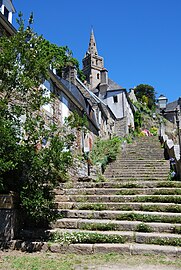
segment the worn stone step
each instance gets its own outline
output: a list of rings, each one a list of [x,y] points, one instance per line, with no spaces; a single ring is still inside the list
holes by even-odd
[[[144,173],[148,171],[153,171],[153,169],[155,173],[160,173],[158,172],[163,173],[161,172],[165,173],[163,172],[168,171],[171,169],[167,167],[166,166],[161,168],[157,166],[158,167],[154,166],[150,166],[146,167],[143,168],[141,165],[133,167],[127,166],[129,165],[120,166],[121,164],[119,166],[117,165],[118,166],[113,166],[113,165],[108,167],[105,171],[105,172],[112,171],[116,172],[119,171],[126,172],[124,171],[128,172],[132,172],[133,168],[134,170],[135,171],[142,172]]]
[[[164,156],[162,154],[160,155],[148,154],[147,152],[146,154],[142,153],[128,154],[124,153],[122,156],[122,159],[131,159],[129,160],[133,159],[142,160],[147,160],[148,158],[149,155],[150,160],[164,160]]]
[[[181,213],[181,204],[167,203],[168,204],[162,203],[113,203],[84,203],[66,202],[61,202],[63,203],[58,203],[59,207],[59,209],[70,209],[89,210],[93,210],[97,211],[106,210],[112,210],[131,211],[139,211],[160,212],[164,212]]]
[[[146,222],[176,223],[181,224],[181,213],[160,212],[139,211],[130,211],[110,210],[104,210],[100,211],[90,210],[71,210],[63,209],[65,210],[60,210],[59,212],[62,217],[69,218],[73,218],[94,219],[100,219],[121,220],[137,221]]]
[[[147,176],[141,175],[143,176],[138,176],[135,174],[136,175],[128,176],[130,175],[124,176],[116,176],[112,175],[108,177],[108,176],[106,177],[108,181],[130,181],[134,180],[133,181],[137,180],[144,181],[142,180],[149,181],[147,180],[154,181],[164,181],[168,180],[168,176],[163,176],[159,177],[155,176]]]
[[[181,224],[163,223],[153,223],[155,222],[150,223],[148,222],[144,223],[140,221],[115,220],[103,219],[89,219],[67,218],[61,218],[63,219],[59,219],[51,225],[52,228],[71,229],[91,230],[102,231],[127,231],[150,232],[171,233],[175,233],[178,231],[181,235]]]
[[[104,236],[104,242],[108,242],[111,241],[111,243],[115,243],[120,242],[125,243],[130,242],[144,244],[155,244],[164,245],[181,246],[181,235],[176,234],[162,233],[146,233],[142,232],[122,231],[91,231],[87,230],[71,229],[56,229],[50,230],[51,234],[55,232],[61,234],[66,234],[67,236],[68,233],[72,234],[73,232],[74,236],[76,233],[85,235],[89,234],[90,235],[92,234],[94,238],[94,243],[98,243],[100,242],[100,238],[99,237],[98,242],[96,241],[95,236],[97,234]],[[88,239],[85,239],[86,243],[88,243]],[[111,236],[114,236],[114,241],[113,239]]]
[[[59,185],[60,188],[55,189],[55,194],[62,194],[64,188],[65,189],[78,188],[78,189],[87,188],[142,188],[140,187],[147,188],[171,187],[176,188],[181,188],[181,181],[145,181],[139,181],[137,180],[133,181],[128,181],[116,182],[114,181],[108,182],[106,179],[105,182],[96,182],[91,181],[89,182],[74,182],[76,183],[70,182],[64,183]]]
[[[79,188],[66,189],[62,190],[62,194],[59,195],[61,195],[65,194],[66,195],[133,195],[137,194],[156,195],[181,195],[181,188],[165,188],[161,187],[163,188],[155,188],[157,189],[149,188],[105,188],[91,188],[77,189]]]
[[[158,202],[171,203],[169,202],[177,203],[181,203],[181,196],[177,195],[144,195],[140,194],[140,195],[93,195],[70,195],[72,196],[64,195],[57,195],[55,199],[55,202],[67,202],[65,201],[74,202]]]
[[[153,166],[161,168],[169,167],[169,163],[170,164],[168,160],[151,160],[139,159],[141,160],[135,159],[131,159],[133,160],[127,159],[121,159],[117,158],[116,161],[113,162],[108,165],[111,166],[130,166],[128,167],[141,166],[143,168],[151,166]]]
[[[124,254],[135,255],[141,254],[145,255],[146,254],[150,255],[154,254],[158,255],[166,255],[170,258],[181,257],[181,247],[177,246],[164,246],[152,244],[148,244],[126,243],[127,244],[112,243],[82,244],[82,243],[66,245],[62,245],[62,243],[58,243],[39,241],[32,241],[12,240],[9,245],[11,250],[19,250],[25,252],[40,252],[40,251],[65,254],[66,253],[74,253],[79,255],[82,254],[90,255],[99,253],[103,254],[110,253]]]
[[[109,171],[104,173],[104,176],[107,178],[112,177],[116,178],[117,177],[135,177],[136,175],[137,179],[139,177],[143,177],[145,178],[150,177],[148,178],[152,177],[163,178],[167,178],[169,177],[169,173],[167,172],[159,173],[151,171],[144,172],[138,171],[133,171],[129,172],[127,171],[123,172],[122,170],[118,171],[110,170]]]

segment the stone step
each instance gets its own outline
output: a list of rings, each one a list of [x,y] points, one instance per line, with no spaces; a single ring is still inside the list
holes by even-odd
[[[60,188],[55,189],[55,194],[62,194],[62,189],[66,189],[77,188],[79,189],[84,188],[142,188],[140,187],[147,188],[171,187],[176,188],[181,188],[181,181],[145,181],[141,181],[134,180],[136,181],[127,181],[117,182],[113,181],[109,182],[105,181],[106,182],[92,182],[94,181],[86,182],[78,182],[72,183],[74,182],[69,182],[62,184],[60,184]]]
[[[152,150],[148,148],[149,149],[134,149],[134,151],[127,151],[129,150],[124,151],[124,154],[122,151],[122,158],[124,155],[124,157],[128,156],[127,157],[133,156],[137,158],[137,157],[141,156],[145,157],[145,159],[149,157],[147,156],[151,157],[150,160],[153,157],[157,159],[163,159],[164,157],[163,153],[158,153],[158,150],[156,149],[152,149]]]
[[[181,196],[177,195],[145,195],[139,194],[141,195],[70,195],[72,196],[64,195],[58,195],[55,197],[55,201],[56,203],[61,202],[99,202],[97,203],[104,202],[156,202],[154,203],[158,202],[171,203],[169,202],[176,203],[181,203]]]
[[[133,176],[140,177],[160,177],[158,178],[167,177],[167,179],[169,174],[168,172],[164,172],[160,173],[152,171],[143,172],[139,171],[127,171],[123,172],[122,170],[114,171],[116,170],[110,170],[104,173],[104,177],[108,178],[111,177],[135,177]]]
[[[141,232],[123,231],[91,231],[87,230],[71,229],[59,229],[58,228],[50,230],[51,233],[55,233],[64,234],[67,238],[68,234],[75,236],[73,237],[79,239],[80,239],[82,234],[82,237],[81,242],[84,243],[89,243],[89,241],[95,243],[100,243],[101,241],[109,243],[126,243],[130,242],[144,244],[155,244],[164,245],[181,246],[181,235],[176,234],[164,233],[158,233],[154,232],[148,233]]]
[[[65,202],[61,202],[63,203],[58,203],[59,209],[70,209],[89,210],[96,210],[94,211],[101,210],[112,210],[131,211],[143,211],[156,212],[154,211],[160,212],[164,212],[181,213],[181,205],[172,203],[167,204],[163,203],[130,203],[81,203]]]
[[[136,159],[134,160],[130,160],[125,158],[121,158],[117,157],[116,161],[115,161],[112,163],[111,164],[115,163],[116,164],[120,162],[124,164],[124,163],[127,164],[151,164],[149,165],[153,164],[162,165],[169,164],[169,161],[164,159],[159,159],[155,160],[145,159],[143,160],[139,159],[141,160]]]
[[[9,245],[11,250],[17,250],[25,252],[41,252],[39,251],[64,254],[66,253],[82,255],[89,255],[101,253],[101,254],[112,253],[123,254],[136,255],[141,254],[146,255],[144,254],[153,255],[165,255],[169,258],[181,257],[181,247],[177,246],[163,245],[147,244],[128,243],[124,244],[114,243],[109,243],[85,244],[81,243],[65,245],[62,245],[62,243],[58,243],[39,241],[30,241],[16,240],[12,240]]]
[[[161,187],[163,188],[155,188],[157,189],[149,188],[123,188],[125,189],[119,188],[87,188],[81,189],[77,188],[77,189],[74,188],[70,189],[66,189],[62,190],[62,193],[58,195],[82,195],[114,195],[112,194],[119,195],[134,195],[138,194],[155,195],[181,195],[181,188],[165,188]]]
[[[121,171],[132,172],[133,168],[135,172],[136,171],[143,172],[145,173],[145,172],[154,170],[154,172],[159,173],[159,172],[162,173],[162,172],[165,173],[163,172],[168,171],[171,169],[167,167],[163,168],[157,167],[155,165],[153,166],[144,167],[144,169],[141,164],[139,167],[134,166],[136,167],[123,166],[120,166],[122,164],[119,164],[119,166],[112,166],[108,166],[110,167],[105,170],[105,172],[112,170],[110,171],[116,171],[114,172]]]
[[[174,233],[174,235],[177,231],[181,233],[181,224],[163,223],[144,223],[140,221],[129,221],[123,220],[93,219],[88,219],[68,218],[61,218],[63,219],[59,219],[51,225],[52,228],[69,229],[91,230],[100,231],[130,231],[147,232]]]
[[[171,223],[176,224],[176,223],[181,225],[181,213],[161,212],[138,211],[130,211],[110,210],[104,210],[100,211],[92,210],[69,210],[65,209],[63,210],[59,210],[59,214],[63,217],[65,218],[94,219],[99,219],[120,220],[135,221],[148,222]]]
[[[147,180],[154,181],[164,181],[168,180],[168,175],[166,176],[156,177],[158,176],[147,176],[141,175],[143,176],[138,176],[135,174],[136,175],[128,176],[130,175],[124,176],[115,176],[114,178],[114,175],[110,177],[111,176],[107,177],[109,176],[106,177],[107,181],[128,181],[126,182],[131,181],[144,181],[142,180],[149,181]]]

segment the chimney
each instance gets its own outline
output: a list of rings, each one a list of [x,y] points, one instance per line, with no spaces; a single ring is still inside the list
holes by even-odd
[[[75,66],[69,66],[65,67],[62,71],[62,78],[70,82],[75,85],[76,85],[76,83],[77,71]]]
[[[103,68],[100,73],[101,73],[101,81],[99,87],[99,97],[101,98],[105,98],[107,92],[108,86],[109,88],[108,81],[108,73],[107,69]]]

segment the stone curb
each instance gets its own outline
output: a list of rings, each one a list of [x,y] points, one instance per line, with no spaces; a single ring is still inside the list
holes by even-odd
[[[38,242],[26,241],[16,240],[12,240],[8,245],[7,249],[14,250],[18,250],[24,252],[41,252],[64,253],[71,253],[85,255],[89,255],[99,253],[115,253],[124,254],[126,253],[131,255],[146,254],[160,254],[172,256],[181,258],[181,247],[167,246],[154,245],[140,244],[133,244],[131,243],[125,244],[76,244],[64,245],[56,243]]]

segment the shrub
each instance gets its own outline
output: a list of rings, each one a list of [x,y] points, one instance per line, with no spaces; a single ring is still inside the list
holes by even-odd
[[[90,158],[91,158],[93,164],[101,164],[102,168],[105,169],[105,166],[110,162],[115,160],[119,152],[121,140],[117,137],[112,137],[114,138],[106,140],[98,139],[95,143],[93,149],[90,154]]]

